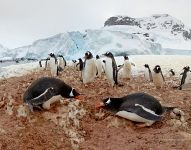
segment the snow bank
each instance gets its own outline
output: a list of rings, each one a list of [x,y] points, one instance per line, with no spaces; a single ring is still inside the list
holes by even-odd
[[[150,68],[153,69],[155,65],[160,65],[162,69],[164,74],[166,74],[171,68],[175,70],[177,76],[182,72],[182,68],[185,66],[191,66],[191,56],[175,55],[133,55],[129,56],[131,62],[135,63],[136,67],[132,67],[133,73],[134,75],[143,74],[144,64],[149,64]],[[16,65],[12,65],[5,67],[0,68],[0,79],[4,78],[8,78],[16,76],[20,76],[36,71],[40,69],[39,66],[38,62],[32,62],[34,63],[20,64]],[[123,64],[123,57],[115,57],[118,65]],[[71,61],[67,63],[70,65],[72,65]],[[101,58],[104,59],[104,58],[105,57]]]

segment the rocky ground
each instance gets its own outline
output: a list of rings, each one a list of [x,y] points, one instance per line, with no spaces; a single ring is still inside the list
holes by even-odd
[[[69,102],[65,99],[60,99],[60,101],[52,105],[50,110],[36,110],[33,114],[28,112],[23,105],[22,95],[30,84],[39,77],[46,76],[50,76],[48,71],[39,71],[23,76],[0,80],[0,148],[4,150],[10,149],[11,150],[16,149],[20,150],[29,149],[47,150],[62,149],[66,150],[75,149],[101,150],[148,149],[191,149],[191,95],[190,91],[182,91],[173,89],[169,78],[165,78],[168,81],[163,89],[156,89],[152,83],[145,82],[142,76],[136,77],[131,80],[121,80],[119,81],[125,85],[121,87],[112,88],[107,82],[104,77],[98,78],[86,87],[80,82],[79,73],[72,68],[68,67],[64,72],[60,74],[58,78],[62,79],[68,84],[77,89],[80,93],[84,94],[84,102],[79,103],[78,101]],[[95,104],[108,97],[120,97],[135,92],[146,92],[156,97],[163,104],[169,106],[176,106],[184,112],[184,118],[171,118],[171,115],[167,113],[161,122],[157,122],[150,127],[141,128],[132,122],[115,116],[103,110],[95,110]],[[178,82],[177,78],[175,81]]]

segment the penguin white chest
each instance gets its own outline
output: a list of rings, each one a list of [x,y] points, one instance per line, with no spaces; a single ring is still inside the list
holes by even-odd
[[[107,58],[105,64],[105,73],[107,78],[110,82],[114,82],[113,73],[112,60],[109,58]]]
[[[188,71],[187,76],[185,80],[185,84],[191,83],[191,72],[189,72]]]
[[[50,58],[50,65],[51,75],[53,76],[57,76],[57,63],[55,62],[55,58]]]
[[[90,60],[86,60],[85,65],[85,66],[82,73],[83,83],[85,84],[91,82],[95,79],[97,71],[96,64],[94,59],[88,59]]]
[[[62,68],[63,70],[65,66],[65,62],[63,58],[59,57],[58,60],[58,66]]]
[[[146,81],[150,81],[149,71],[146,67],[144,70],[144,76]]]
[[[98,76],[101,76],[102,70],[102,63],[101,59],[97,59],[96,62],[97,69],[98,73]]]
[[[164,80],[163,82],[163,78],[161,74],[162,73],[153,73],[153,82],[157,88],[161,88],[163,86]]]
[[[131,67],[131,63],[127,60],[124,61],[123,72],[123,77],[126,78],[131,78],[131,69],[132,71]]]
[[[124,118],[132,121],[145,123],[150,124],[152,124],[156,121],[149,120],[139,116],[137,114],[125,111],[120,111],[115,114],[117,115]]]

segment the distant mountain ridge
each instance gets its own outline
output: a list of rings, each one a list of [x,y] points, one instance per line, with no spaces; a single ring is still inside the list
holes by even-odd
[[[117,16],[111,17],[105,21],[104,26],[124,25],[132,26],[136,26],[147,30],[151,30],[157,28],[158,28],[161,30],[170,30],[171,33],[175,35],[180,34],[186,39],[191,39],[191,29],[189,29],[179,20],[178,20],[167,14],[160,14],[158,15],[152,15],[151,17],[139,18],[133,18],[126,16]]]
[[[48,38],[42,39],[36,41],[31,45],[26,46],[13,49],[5,49],[0,47],[0,59],[5,58],[13,59],[22,58],[38,59],[45,58],[52,52],[56,54],[64,55],[68,59],[77,59],[83,56],[87,50],[92,51],[93,54],[102,54],[107,51],[111,51],[116,55],[131,54],[172,54],[177,54],[190,54],[191,46],[191,30],[187,27],[179,20],[167,14],[162,14],[160,15],[152,15],[151,17],[137,18],[133,18],[125,16],[117,16],[111,17],[105,21],[104,26],[102,28],[95,30],[88,29],[83,32],[76,31],[72,32],[61,33]],[[185,51],[178,52],[181,49]]]

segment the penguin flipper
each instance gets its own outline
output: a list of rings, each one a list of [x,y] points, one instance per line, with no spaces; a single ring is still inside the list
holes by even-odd
[[[158,121],[161,120],[162,116],[152,113],[148,111],[142,107],[138,105],[134,106],[129,106],[128,108],[124,109],[121,110],[125,110],[125,111],[137,114],[139,116],[148,120]]]
[[[29,107],[30,105],[34,106],[32,105],[36,106],[42,104],[51,98],[55,95],[55,92],[53,88],[52,87],[47,89],[42,93],[42,94],[37,97],[34,98],[30,100],[29,104],[30,103]]]

